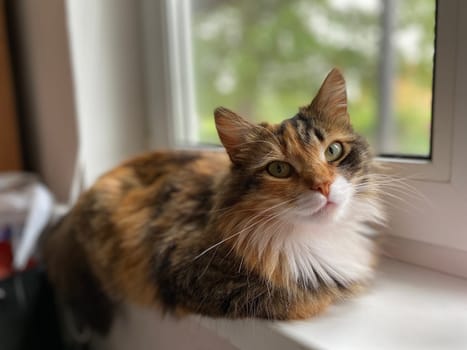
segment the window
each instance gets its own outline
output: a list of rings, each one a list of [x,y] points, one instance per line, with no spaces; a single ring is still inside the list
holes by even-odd
[[[350,110],[358,129],[370,138],[384,156],[380,160],[386,163],[387,172],[399,178],[409,186],[410,190],[396,190],[388,195],[390,221],[387,252],[404,260],[467,276],[467,239],[461,228],[465,226],[463,209],[467,203],[466,158],[461,149],[467,149],[467,139],[462,135],[467,129],[462,113],[467,113],[465,101],[467,79],[465,67],[467,44],[463,35],[467,30],[467,3],[458,0],[440,1],[368,1],[364,7],[362,1],[312,1],[268,2],[268,7],[277,6],[255,17],[254,22],[259,22],[258,37],[251,47],[259,47],[267,41],[266,29],[279,31],[269,21],[273,21],[276,12],[292,12],[276,27],[289,28],[287,20],[295,22],[312,6],[318,6],[318,21],[337,21],[337,16],[351,22],[348,28],[359,30],[372,45],[373,55],[367,70],[358,69],[361,57],[345,46],[336,34],[333,60],[312,56],[317,63],[297,72],[289,64],[290,75],[277,88],[271,83],[283,76],[272,63],[264,78],[268,83],[261,87],[255,99],[233,96],[234,87],[243,85],[234,74],[235,59],[231,57],[219,62],[212,62],[217,57],[203,51],[209,49],[209,40],[218,40],[227,52],[231,44],[239,40],[237,31],[228,28],[237,27],[243,19],[242,6],[258,6],[262,2],[193,1],[184,0],[176,2],[166,1],[158,10],[167,27],[166,44],[169,49],[165,67],[169,71],[167,86],[171,93],[169,112],[164,122],[169,123],[175,144],[197,144],[201,141],[212,142],[215,138],[210,130],[212,123],[210,99],[217,105],[225,105],[240,112],[266,120],[283,119],[295,111],[297,107],[310,99],[327,71],[334,65],[343,67],[349,84]],[[390,102],[389,115],[391,126],[378,128],[376,121],[378,95],[374,93],[375,87],[364,87],[363,79],[375,79],[384,66],[377,53],[376,44],[383,35],[382,15],[383,3],[390,7],[391,3],[397,4],[393,20],[397,24],[392,44],[395,49]],[[295,45],[308,50],[307,45],[297,45],[296,33],[285,33],[275,36],[276,54],[295,52]],[[306,80],[296,79],[293,95],[285,91],[294,74]],[[353,55],[349,63],[339,53],[340,45]],[[242,44],[234,54],[241,61],[241,52],[248,52],[248,46]],[[377,143],[381,134],[390,134],[393,141]],[[304,21],[304,32],[320,26]],[[220,26],[219,11],[227,11],[228,15]],[[157,126],[153,128],[153,135],[164,136]],[[331,6],[333,15],[326,19],[324,13]],[[365,31],[366,25],[372,26],[377,35]],[[217,65],[226,66],[222,71],[213,70]],[[210,76],[199,73],[213,68]],[[273,116],[266,115],[269,109],[273,110]],[[278,9],[283,6],[289,6],[289,10]],[[309,35],[304,42],[314,38]],[[277,103],[280,98],[287,101]]]
[[[448,47],[444,41],[438,44],[444,48],[436,54],[436,68],[433,58],[436,16],[452,5],[440,4],[437,12],[435,0],[424,1],[364,0],[354,1],[340,0],[271,2],[264,0],[254,5],[247,1],[230,2],[226,1],[210,2],[205,0],[166,2],[169,56],[167,57],[172,98],[173,134],[177,145],[210,144],[217,141],[212,120],[212,108],[223,104],[251,118],[280,120],[292,115],[298,106],[310,100],[327,72],[334,66],[343,67],[349,85],[350,113],[357,130],[369,138],[378,154],[394,157],[392,167],[400,175],[440,181],[448,181],[450,156],[447,148],[439,146],[449,139],[450,119],[445,117],[452,103],[452,98],[446,93],[454,81],[439,69],[453,64],[454,46]],[[255,57],[263,50],[281,58],[280,45],[295,47],[284,59],[279,62]],[[447,39],[456,24],[449,21],[437,29],[436,37]],[[253,24],[243,19],[252,7],[256,12],[255,6],[265,10],[265,19],[258,15]],[[315,34],[316,28],[330,26],[335,28],[334,39],[322,40],[324,30]],[[258,43],[253,43],[251,38],[242,39],[242,31],[250,31],[257,28]],[[281,35],[266,35],[273,30],[278,33],[295,26],[300,19],[304,23],[292,33]],[[216,29],[216,21],[230,11],[226,25]],[[234,84],[238,91],[241,86],[255,86],[255,92],[248,93],[234,91]],[[345,46],[342,34],[350,31],[352,45]],[[247,73],[233,74],[245,65],[253,65]],[[276,21],[276,13],[285,12],[284,24]],[[259,66],[258,61],[271,63],[267,70]],[[242,77],[251,79],[256,83],[236,81]],[[310,24],[315,17],[320,18],[322,23]],[[255,50],[261,42],[270,40],[268,44]],[[403,161],[403,167],[396,166],[409,156],[410,161]],[[443,118],[430,118],[438,112]],[[368,53],[362,53],[366,44]],[[391,56],[386,51],[394,51]],[[257,84],[258,79],[265,83]]]
[[[198,141],[203,142],[217,142],[217,136],[212,120],[212,111],[218,105],[228,106],[257,121],[279,121],[295,113],[297,107],[310,101],[328,71],[334,66],[342,68],[348,82],[349,106],[355,129],[367,137],[378,153],[430,158],[431,109],[435,19],[435,0],[397,1],[387,0],[267,1],[220,1],[196,0],[191,3],[191,40],[193,48],[194,90],[196,110],[189,114],[199,122]]]

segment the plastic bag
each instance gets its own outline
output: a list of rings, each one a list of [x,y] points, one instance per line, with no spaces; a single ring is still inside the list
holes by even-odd
[[[48,189],[38,181],[34,175],[25,173],[4,173],[0,175],[0,279],[7,277],[16,271],[21,271],[27,268],[28,264],[33,264],[35,250],[40,235],[52,216],[54,209],[54,201],[52,196]]]

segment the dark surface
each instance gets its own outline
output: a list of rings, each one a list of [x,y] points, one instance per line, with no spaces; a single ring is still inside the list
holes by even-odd
[[[32,269],[0,281],[0,350],[64,349],[53,294],[48,282],[44,271],[40,269]]]

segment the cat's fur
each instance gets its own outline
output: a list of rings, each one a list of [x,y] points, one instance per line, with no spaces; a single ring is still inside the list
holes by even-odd
[[[230,318],[254,317],[280,320],[307,318],[320,312],[330,303],[353,292],[368,280],[375,260],[374,247],[367,224],[382,221],[382,212],[378,198],[378,189],[372,178],[372,162],[367,143],[352,130],[349,120],[344,79],[338,70],[332,70],[311,104],[301,108],[295,116],[277,125],[253,125],[225,108],[215,109],[215,120],[220,138],[227,152],[205,151],[168,151],[151,153],[132,159],[99,178],[47,237],[44,253],[50,278],[62,299],[95,329],[104,333],[108,330],[116,306],[121,303],[135,303],[159,308],[179,314],[191,313]],[[295,169],[292,176],[284,179],[271,176],[264,168],[273,160],[287,161]],[[334,140],[344,144],[344,156],[335,163],[328,163],[324,157],[325,148]],[[325,207],[327,193],[332,204]]]

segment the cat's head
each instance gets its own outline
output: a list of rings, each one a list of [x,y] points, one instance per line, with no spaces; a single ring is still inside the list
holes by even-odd
[[[275,125],[264,123],[257,125],[253,124],[231,111],[221,107],[215,110],[215,121],[219,136],[232,162],[229,190],[225,194],[224,206],[236,206],[245,210],[250,210],[264,217],[277,217],[292,221],[318,223],[335,222],[349,213],[349,208],[377,195],[377,191],[371,180],[371,156],[367,142],[352,129],[348,112],[345,81],[339,70],[334,69],[328,75],[316,96],[310,104],[300,108],[298,114]]]

